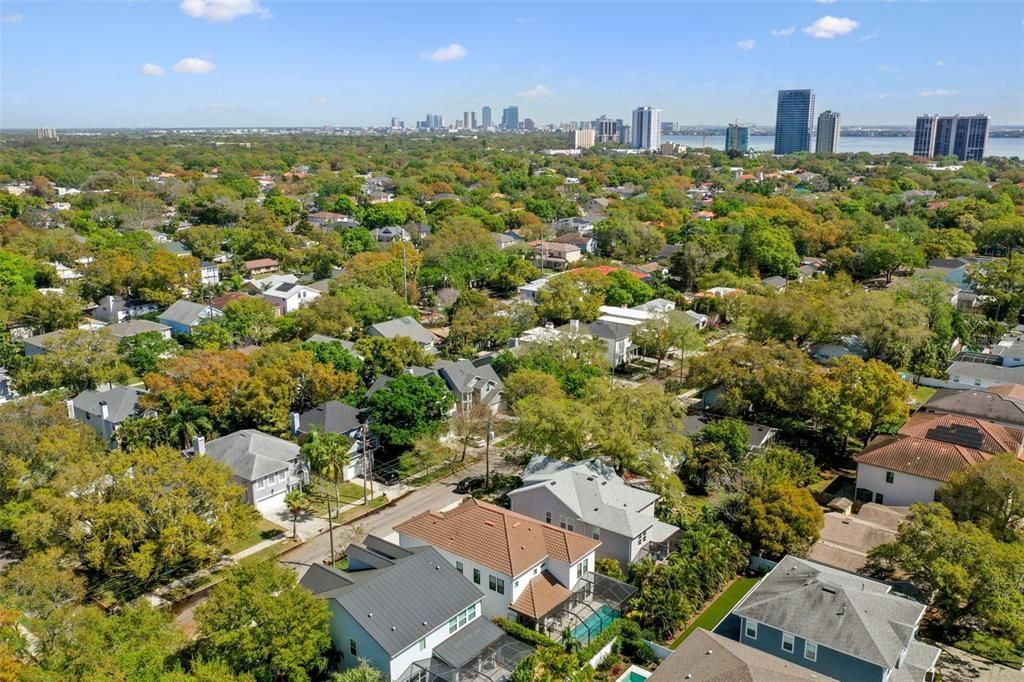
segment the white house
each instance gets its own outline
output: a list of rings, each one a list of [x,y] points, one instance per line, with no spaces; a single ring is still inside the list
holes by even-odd
[[[363,545],[350,545],[347,550],[348,569],[343,571],[314,562],[299,583],[329,603],[331,640],[344,668],[356,667],[362,659],[380,672],[386,681],[423,682],[434,679],[458,679],[464,670],[465,679],[474,679],[472,673],[486,672],[494,675],[481,679],[505,679],[521,658],[532,652],[530,647],[513,647],[515,655],[502,659],[498,653],[509,636],[483,615],[481,591],[463,576],[435,549],[425,546],[404,548],[370,535]]]
[[[302,285],[282,282],[274,287],[262,292],[263,297],[283,314],[288,314],[313,301],[321,295],[319,291]]]

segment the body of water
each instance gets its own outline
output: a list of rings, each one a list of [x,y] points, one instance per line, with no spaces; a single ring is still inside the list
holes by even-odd
[[[841,136],[838,152],[866,152],[874,154],[883,154],[893,152],[912,154],[913,138],[909,136],[901,137],[865,137]],[[994,138],[990,137],[986,147],[986,155],[1008,157],[1016,156],[1024,158],[1024,138]],[[708,147],[721,150],[725,148],[725,135],[717,135],[704,137],[691,135],[662,136],[662,141],[669,141],[689,147],[700,147],[703,140]],[[757,151],[772,151],[774,146],[774,138],[770,136],[750,136],[749,141],[750,149]]]

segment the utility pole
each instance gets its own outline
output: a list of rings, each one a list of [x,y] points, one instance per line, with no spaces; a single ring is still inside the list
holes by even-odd
[[[333,568],[335,561],[335,555],[333,535],[333,526],[331,505],[330,494],[326,495],[328,515],[329,529],[330,557],[330,564]]]
[[[488,418],[486,426],[485,455],[485,488],[489,488],[490,482],[490,460],[489,455],[491,442],[493,437],[492,424],[492,420]]]
[[[367,496],[367,483],[369,480],[369,489],[371,498],[373,494],[372,481],[372,464],[370,460],[367,445],[368,424],[364,423],[361,429],[363,464],[363,501],[364,505],[368,503]]]

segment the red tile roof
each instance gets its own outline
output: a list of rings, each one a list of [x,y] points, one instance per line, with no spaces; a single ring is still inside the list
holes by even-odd
[[[606,276],[613,272],[619,271],[624,269],[618,267],[606,265],[601,265],[588,268],[590,270]],[[626,270],[628,272],[638,279],[643,279],[647,276],[642,273]]]
[[[905,435],[882,435],[875,438],[870,442],[862,453],[854,459],[859,463],[940,481],[947,481],[953,474],[989,459],[991,455],[974,449]]]
[[[571,592],[557,581],[547,570],[529,580],[520,597],[509,607],[514,611],[536,620],[542,617],[566,601],[571,597]]]
[[[982,439],[977,449],[986,453],[996,454],[1006,452],[1017,454],[1024,443],[1024,430],[1002,426],[993,422],[958,415],[918,412],[899,430],[900,434],[952,444],[961,444],[960,440],[951,441],[946,437],[937,434],[937,432],[953,432],[957,430],[976,433]]]
[[[394,527],[400,532],[513,577],[518,576],[549,557],[572,564],[593,551],[600,545],[598,541],[472,498],[468,498],[456,508],[443,512],[426,512],[413,517]]]

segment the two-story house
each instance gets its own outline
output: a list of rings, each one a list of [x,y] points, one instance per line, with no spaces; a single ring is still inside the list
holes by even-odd
[[[111,323],[123,322],[127,320],[157,311],[160,306],[154,303],[144,301],[137,299],[126,299],[120,296],[109,295],[103,297],[99,300],[95,309],[91,314],[95,319]]]
[[[329,603],[331,640],[344,668],[356,667],[362,659],[381,673],[384,681],[419,682],[440,679],[459,679],[459,670],[487,672],[485,679],[506,679],[520,659],[533,651],[528,647],[514,646],[515,657],[502,657],[499,652],[506,649],[502,644],[509,636],[484,616],[482,606],[483,594],[434,549],[426,546],[403,548],[370,535],[363,545],[350,545],[347,550],[348,569],[344,571],[313,563],[299,583]]]
[[[454,362],[441,360],[433,364],[434,371],[445,383],[456,400],[456,410],[467,411],[476,405],[483,406],[493,414],[501,410],[503,383],[489,363],[478,367],[472,361],[463,359]]]
[[[122,386],[111,386],[95,390],[86,390],[66,402],[68,416],[89,425],[109,444],[113,443],[115,434],[125,420],[131,417],[139,416],[144,412],[139,405],[139,398],[147,392],[142,389]]]
[[[605,360],[612,367],[617,367],[627,364],[637,356],[638,348],[632,340],[633,325],[603,320],[599,320],[589,323],[582,323],[578,320],[571,320],[567,324],[557,328],[559,332],[566,334],[590,336],[603,342],[606,347]]]
[[[233,474],[233,479],[244,488],[246,500],[258,508],[279,503],[287,492],[305,486],[309,481],[309,472],[296,444],[253,429],[244,429],[207,442],[203,437],[195,437],[192,450],[192,456],[208,456],[228,466]]]
[[[543,269],[566,270],[583,258],[583,253],[580,247],[574,244],[540,240],[528,243],[531,249],[533,264]]]
[[[716,630],[739,625],[739,642],[784,660],[845,682],[923,682],[933,669],[940,650],[915,639],[918,626],[926,609],[925,605],[892,593],[888,584],[787,555],[739,603]]]
[[[486,593],[481,606],[485,616],[511,618],[525,625],[556,636],[570,629],[575,638],[586,643],[620,615],[633,591],[629,586],[594,572],[595,553],[601,541],[471,498],[465,498],[461,504],[447,511],[421,513],[396,526],[401,547],[433,546],[450,564]]]
[[[366,450],[363,449],[364,413],[360,410],[336,400],[331,400],[303,413],[291,413],[291,431],[302,442],[314,431],[323,433],[340,434],[349,438],[352,442],[348,451],[349,464],[344,467],[342,479],[347,480],[361,476],[366,463],[364,456],[371,456],[378,446],[378,437],[367,429],[365,434]]]
[[[296,284],[283,282],[261,293],[263,297],[282,314],[288,314],[311,302],[320,296],[320,292],[312,288]]]
[[[579,462],[568,462],[537,455],[532,458],[522,475],[523,486],[509,493],[512,510],[600,541],[596,554],[600,558],[614,558],[624,566],[646,556],[660,557],[667,554],[670,539],[680,531],[678,527],[662,522],[655,517],[655,505],[661,496],[628,485],[610,466],[596,459]]]

